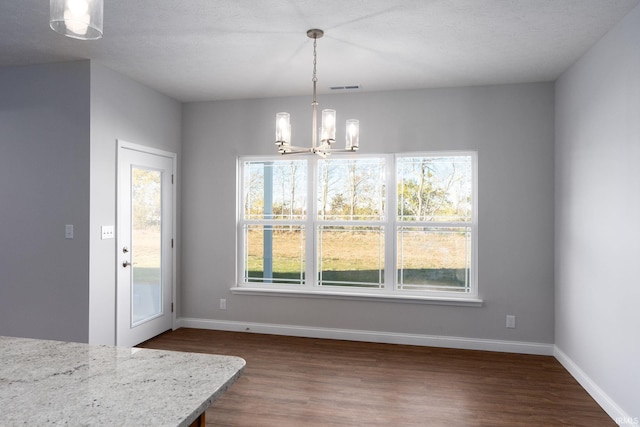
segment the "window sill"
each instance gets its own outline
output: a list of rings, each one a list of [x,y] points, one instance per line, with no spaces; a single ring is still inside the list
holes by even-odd
[[[271,289],[248,287],[231,287],[232,294],[267,296],[292,297],[315,298],[349,300],[391,302],[396,303],[406,303],[440,305],[480,307],[484,304],[482,299],[461,297],[459,298],[446,296],[446,297],[415,295],[399,295],[381,294],[358,292],[314,291],[291,289]]]

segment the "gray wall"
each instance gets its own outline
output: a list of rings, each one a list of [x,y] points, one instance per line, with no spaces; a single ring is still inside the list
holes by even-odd
[[[89,258],[89,62],[70,63],[0,69],[0,335],[9,335],[86,342],[88,338]],[[74,240],[65,240],[65,224],[73,224],[75,235]]]
[[[639,316],[640,287],[636,275],[640,250],[640,168],[638,164],[640,151],[640,5],[630,12],[618,26],[609,33],[558,80],[556,87],[556,286],[556,346],[593,382],[631,416],[640,418],[640,361]]]
[[[173,99],[152,90],[99,64],[91,62],[91,148],[90,163],[91,167],[90,238],[91,257],[90,262],[90,313],[89,342],[97,344],[115,344],[116,239],[101,240],[101,225],[116,225],[116,141],[119,139],[168,151],[178,153],[178,178],[179,172],[181,141],[181,104]],[[181,224],[178,210],[177,224]],[[179,229],[176,234],[179,243]]]
[[[173,152],[180,154],[181,104],[98,64],[85,61],[60,64],[0,69],[0,212],[0,335],[9,335],[108,344],[115,344],[115,240],[100,240],[100,225],[116,225],[116,139],[120,139]],[[74,224],[74,240],[64,238],[64,224]]]
[[[238,155],[273,154],[274,114],[282,110],[291,112],[294,142],[306,145],[310,132],[310,97],[302,97],[185,104],[183,108],[183,259],[181,316],[192,318],[400,333],[451,336],[546,343],[554,343],[553,239],[554,151],[554,89],[551,83],[319,96],[320,108],[336,108],[341,121],[349,117],[360,118],[362,153],[403,152],[425,150],[478,150],[479,165],[479,293],[486,303],[480,308],[360,301],[355,301],[230,294],[229,290],[235,283],[235,253],[236,159]],[[517,329],[505,329],[505,314],[517,315]],[[228,310],[218,309],[219,298],[227,298]]]

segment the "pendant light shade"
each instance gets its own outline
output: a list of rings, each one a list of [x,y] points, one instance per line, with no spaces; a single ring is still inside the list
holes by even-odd
[[[55,31],[68,37],[83,40],[95,40],[101,38],[103,34],[103,0],[50,0],[50,27]]]

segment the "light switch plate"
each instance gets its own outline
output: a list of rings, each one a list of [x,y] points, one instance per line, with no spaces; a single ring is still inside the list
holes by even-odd
[[[72,239],[74,238],[74,234],[73,225],[68,224],[66,225],[65,226],[65,239]]]
[[[110,226],[104,225],[102,226],[101,227],[101,238],[102,240],[107,239],[112,239],[115,237],[114,226]]]

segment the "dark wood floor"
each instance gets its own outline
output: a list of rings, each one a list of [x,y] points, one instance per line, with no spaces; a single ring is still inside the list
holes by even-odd
[[[247,362],[245,373],[227,392],[206,411],[207,426],[295,427],[314,426],[489,426],[493,427],[572,426],[617,426],[554,357],[315,339],[191,329],[180,329],[159,336],[141,345],[150,348],[242,356]]]

